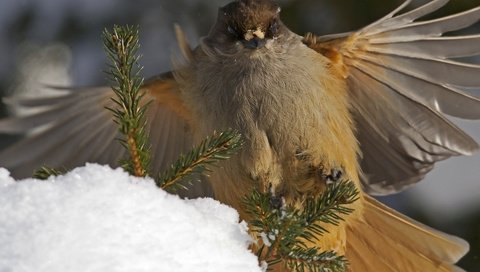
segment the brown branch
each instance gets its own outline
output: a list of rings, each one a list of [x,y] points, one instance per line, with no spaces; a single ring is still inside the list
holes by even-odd
[[[129,148],[131,156],[131,161],[132,159],[133,165],[134,175],[138,177],[142,177],[146,176],[146,170],[143,168],[140,157],[137,147],[137,144],[134,136],[135,132],[134,131],[130,131],[127,136],[127,141]]]

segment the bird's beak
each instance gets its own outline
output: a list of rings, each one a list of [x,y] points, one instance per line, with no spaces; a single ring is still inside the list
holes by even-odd
[[[265,38],[265,33],[259,29],[255,30],[250,30],[245,33],[243,43],[246,48],[253,49],[259,49],[264,47],[266,43]]]

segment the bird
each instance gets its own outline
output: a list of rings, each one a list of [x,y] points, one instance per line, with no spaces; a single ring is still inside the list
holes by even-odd
[[[411,1],[406,1],[384,17],[356,31],[322,36],[311,33],[300,35],[293,32],[281,21],[281,7],[273,0],[237,0],[219,8],[217,19],[208,34],[199,40],[199,45],[193,48],[180,28],[176,28],[177,38],[182,56],[174,61],[172,71],[147,79],[141,89],[152,102],[147,115],[153,154],[152,164],[155,171],[160,171],[174,161],[179,153],[184,152],[213,132],[233,128],[241,134],[244,144],[238,153],[207,177],[208,183],[189,193],[198,194],[208,191],[218,200],[237,209],[242,219],[248,217],[242,207],[242,198],[254,188],[269,191],[291,204],[301,203],[305,198],[320,194],[328,183],[343,178],[353,181],[360,192],[359,199],[353,204],[355,212],[319,240],[319,247],[347,255],[350,271],[462,271],[454,264],[469,251],[469,244],[460,238],[446,234],[415,221],[378,202],[370,195],[387,195],[402,191],[422,180],[437,162],[453,156],[470,155],[479,149],[478,144],[449,120],[447,116],[475,120],[480,119],[480,98],[467,91],[480,87],[480,66],[463,62],[460,58],[479,55],[480,51],[480,35],[443,35],[467,27],[480,20],[480,7],[437,19],[420,19],[444,6],[449,0],[432,0],[416,8],[404,11]],[[15,97],[4,99],[12,107],[24,107],[39,110],[31,114],[0,119],[0,134],[19,133],[26,136],[0,152],[0,165],[20,176],[27,176],[39,165],[74,167],[89,161],[114,165],[125,153],[116,140],[118,131],[105,107],[115,107],[110,99],[114,94],[109,87],[58,89],[56,96],[27,98]]]

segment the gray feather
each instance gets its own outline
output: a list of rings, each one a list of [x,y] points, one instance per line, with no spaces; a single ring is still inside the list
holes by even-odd
[[[462,29],[472,25],[480,19],[480,7],[478,7],[467,11],[453,15],[441,18],[432,20],[407,24],[400,24],[384,31],[379,33],[372,31],[372,34],[366,34],[366,36],[370,36],[371,42],[393,42],[414,40],[418,40],[422,37],[430,37],[439,36],[444,33]]]
[[[398,92],[414,101],[423,105],[434,111],[444,113],[453,116],[468,119],[480,119],[480,99],[448,85],[453,83],[451,80],[463,78],[466,80],[473,78],[461,74],[460,66],[450,67],[451,77],[448,79],[446,74],[442,77],[435,77],[434,72],[439,70],[432,69],[427,72],[428,65],[423,68],[420,62],[415,68],[408,69],[407,66],[402,66],[401,59],[397,61],[389,57],[382,56],[383,63],[376,62],[374,58],[364,57],[365,62],[354,63],[354,65],[375,77],[385,84],[389,85]],[[480,86],[480,80],[477,85],[473,82],[469,82],[469,86]],[[395,64],[389,64],[390,62]],[[438,74],[444,74],[439,72]]]
[[[362,31],[368,35],[378,34],[384,31],[394,29],[401,25],[411,22],[421,17],[431,13],[439,9],[449,2],[449,0],[435,0],[429,2],[426,4],[413,10],[400,15],[393,17],[397,14],[407,6],[412,1],[406,1],[388,15],[381,19],[362,29]]]
[[[361,165],[364,172],[363,182],[366,190],[375,194],[387,194],[400,191],[423,178],[433,167],[436,162],[457,155],[469,155],[479,149],[478,143],[450,122],[443,114],[468,119],[480,119],[480,97],[467,93],[462,89],[480,89],[480,66],[449,59],[480,54],[480,35],[456,36],[442,37],[443,33],[462,29],[471,25],[480,19],[480,7],[446,17],[426,21],[414,22],[415,20],[440,8],[449,1],[443,0],[435,0],[404,14],[396,15],[405,5],[401,6],[387,16],[355,33],[318,37],[307,39],[307,44],[322,53],[329,49],[343,54],[344,64],[349,73],[348,77],[352,104],[352,113],[357,125],[357,135],[362,151]]]
[[[372,42],[366,49],[367,51],[375,53],[420,58],[439,58],[437,59],[454,58],[472,56],[480,54],[480,35],[471,35],[467,36],[439,37],[424,38],[424,39],[406,42],[388,43],[380,43]]]
[[[44,165],[51,167],[64,167],[68,169],[83,165],[87,162],[95,162],[109,165],[116,167],[126,153],[116,139],[122,136],[118,133],[118,128],[113,122],[111,112],[104,107],[115,107],[115,103],[109,98],[115,96],[111,88],[78,88],[78,89],[62,89],[57,96],[49,97],[25,98],[11,98],[5,99],[11,107],[21,107],[29,109],[43,109],[39,112],[23,116],[15,116],[0,120],[0,133],[17,133],[25,135],[22,139],[0,152],[0,163],[3,167],[7,167],[16,177],[30,177],[34,170]],[[156,103],[152,103],[148,113],[150,135],[155,146],[160,146],[160,153],[156,153],[152,161],[152,166],[156,174],[170,165],[179,154],[192,146],[191,139],[185,134],[189,126],[174,113]],[[148,95],[147,99],[154,99]]]

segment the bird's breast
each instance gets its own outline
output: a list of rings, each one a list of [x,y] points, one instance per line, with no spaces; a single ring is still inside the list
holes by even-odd
[[[241,58],[227,58],[197,63],[194,75],[190,76],[196,83],[187,87],[186,94],[197,119],[199,140],[215,131],[231,128],[238,129],[246,143],[240,153],[225,163],[224,167],[211,177],[216,196],[235,206],[232,199],[248,192],[253,186],[263,190],[272,188],[286,198],[296,198],[307,192],[312,192],[313,187],[322,188],[322,180],[335,169],[356,176],[357,168],[356,156],[357,148],[352,121],[350,117],[345,81],[333,72],[326,59],[307,48],[303,48],[299,51],[291,54],[271,55],[267,54]]]

